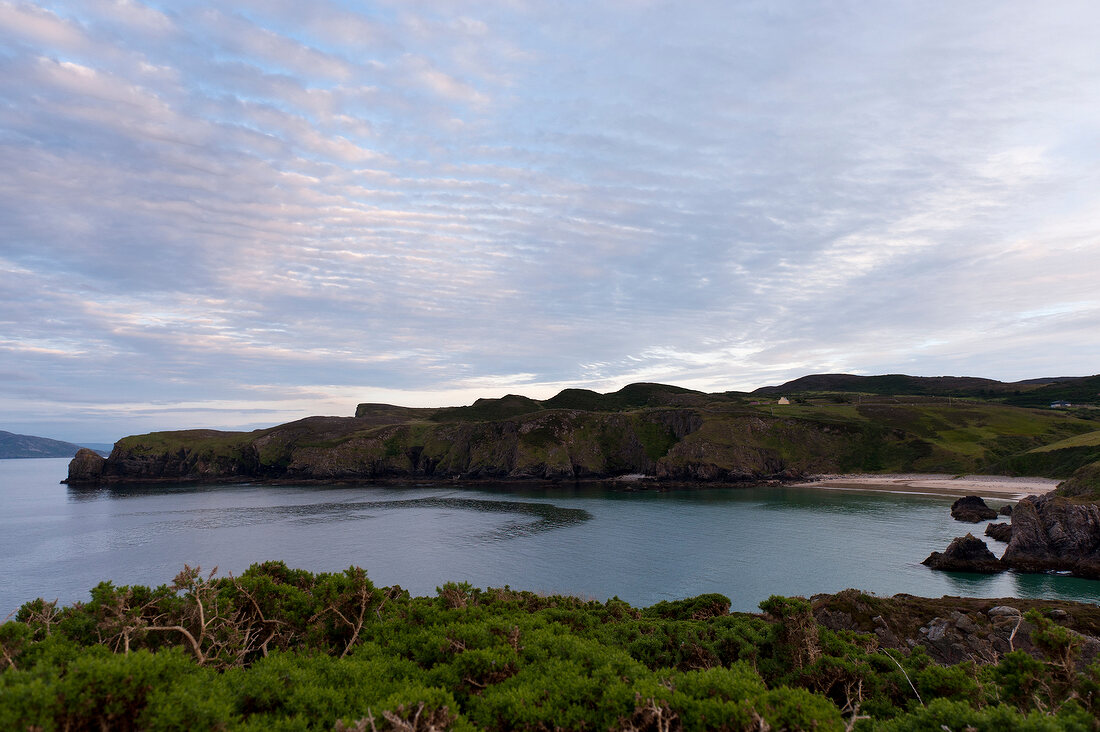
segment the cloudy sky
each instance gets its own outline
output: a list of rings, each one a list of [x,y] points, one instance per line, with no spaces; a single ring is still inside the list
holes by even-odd
[[[816,372],[976,375],[1005,379],[1100,373],[1100,7],[1094,0],[954,2],[646,2],[239,0],[92,0],[28,3],[0,2],[0,429],[74,440],[111,441],[131,432],[199,426],[254,428],[312,414],[350,414],[361,400],[439,406],[512,392],[545,398],[570,385],[609,391],[635,381],[661,381],[707,390],[749,389]]]

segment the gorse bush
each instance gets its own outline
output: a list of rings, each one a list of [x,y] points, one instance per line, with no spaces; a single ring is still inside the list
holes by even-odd
[[[272,562],[255,565],[236,578],[187,567],[170,584],[154,588],[103,583],[92,589],[90,602],[61,607],[39,600],[23,605],[14,621],[0,625],[0,730],[35,730],[703,730],[1097,730],[1100,666],[1080,663],[1081,638],[1038,614],[1028,614],[1036,656],[1014,650],[995,664],[936,665],[920,645],[911,650],[881,648],[876,636],[819,627],[807,600],[773,597],[761,604],[762,615],[728,614],[729,599],[713,594],[636,609],[618,599],[601,602],[450,583],[438,588],[436,597],[412,597],[398,587],[376,588],[361,568],[316,575]]]

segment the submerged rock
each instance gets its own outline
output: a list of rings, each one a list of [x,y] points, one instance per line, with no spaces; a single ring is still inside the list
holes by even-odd
[[[968,533],[967,536],[955,538],[943,553],[934,552],[921,563],[935,570],[992,573],[1000,572],[1006,569],[991,551],[983,540]]]
[[[1010,542],[1012,535],[1012,525],[1009,523],[989,523],[985,529],[985,535],[990,537],[998,541],[1006,542]]]
[[[955,501],[951,508],[951,515],[956,520],[972,523],[977,523],[981,521],[996,518],[998,514],[986,504],[980,496],[966,496]]]

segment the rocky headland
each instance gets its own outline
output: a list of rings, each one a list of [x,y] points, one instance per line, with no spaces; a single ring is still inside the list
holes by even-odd
[[[83,452],[72,461],[67,482],[72,485],[154,482],[413,481],[583,481],[639,476],[664,484],[789,481],[816,474],[923,473],[1068,476],[1076,467],[1100,456],[1100,441],[1093,445],[1096,422],[1053,412],[950,398],[825,395],[806,394],[790,400],[735,392],[708,394],[660,384],[634,384],[609,394],[570,388],[543,402],[518,395],[479,400],[468,406],[431,409],[360,403],[354,417],[313,417],[253,432],[191,430],[134,435],[120,440],[105,461]]]
[[[1011,524],[997,523],[988,524],[985,533],[996,540],[1009,542],[1003,556],[998,559],[989,550],[984,541],[969,534],[954,540],[944,553],[935,552],[923,562],[932,568],[951,571],[990,572],[1011,569],[1023,572],[1067,572],[1087,579],[1100,579],[1100,462],[1082,467],[1050,494],[1024,497],[1010,513]],[[968,501],[965,505],[976,506],[976,502]]]

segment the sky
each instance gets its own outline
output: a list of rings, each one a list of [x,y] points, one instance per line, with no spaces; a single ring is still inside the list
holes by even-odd
[[[648,2],[247,0],[91,0],[31,3],[0,0],[0,429],[76,441],[111,442],[127,434],[197,427],[252,429],[315,414],[351,415],[359,401],[442,407],[513,392],[544,399],[569,386],[609,391],[640,380],[710,391],[749,390],[813,373],[964,375],[1009,380],[1100,373],[1100,2],[989,0],[880,3],[808,0]]]

